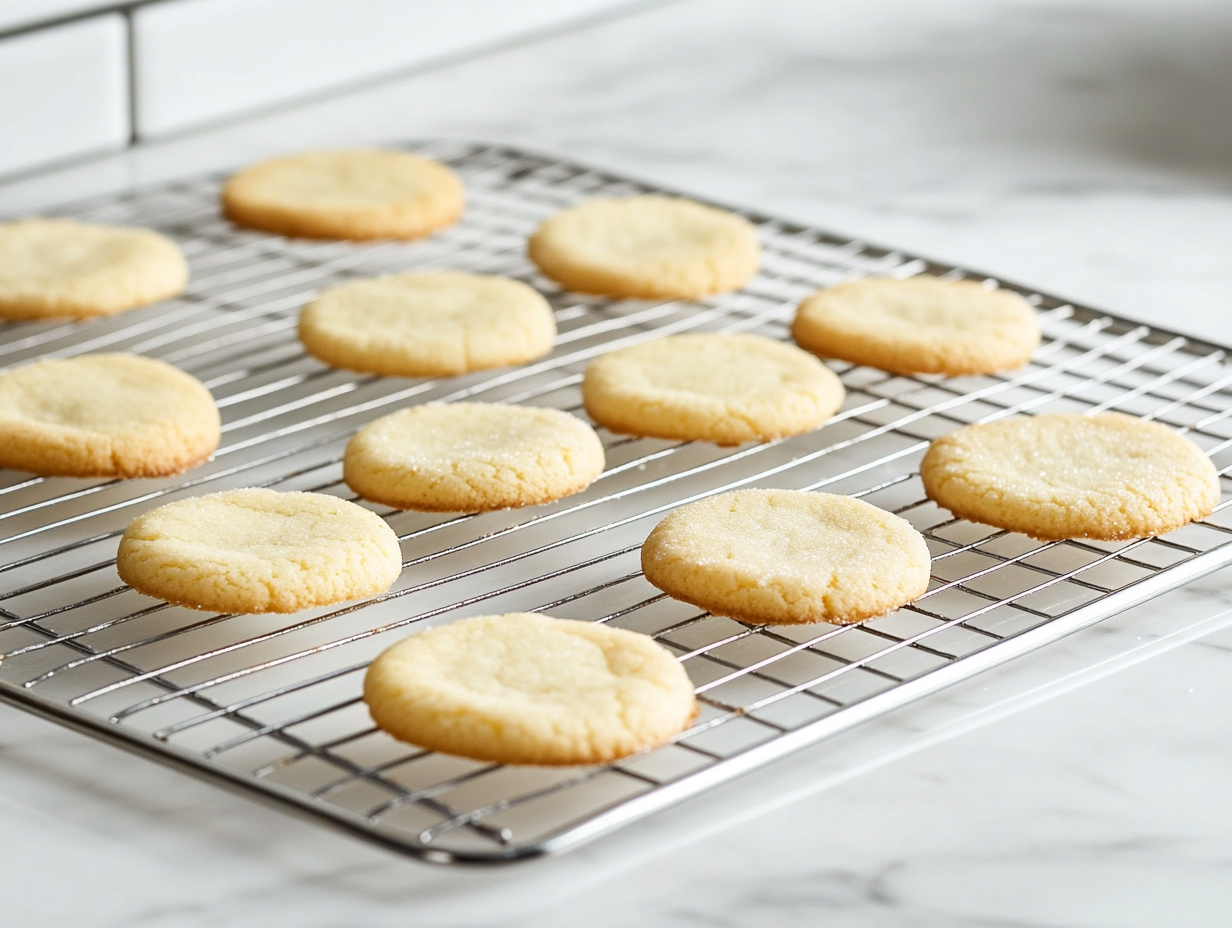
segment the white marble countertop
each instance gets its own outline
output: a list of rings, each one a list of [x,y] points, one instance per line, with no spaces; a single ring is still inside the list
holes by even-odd
[[[1232,908],[1232,813],[1223,799],[1232,758],[1232,594],[1226,570],[556,860],[478,871],[419,865],[247,801],[7,708],[0,709],[0,832],[6,837],[4,922],[19,925],[544,926],[993,926],[1146,928],[1226,925]],[[9,214],[148,181],[226,167],[303,146],[442,136],[515,142],[974,267],[1212,340],[1232,342],[1232,122],[1231,7],[1215,2],[965,0],[838,3],[690,0],[313,104],[0,188],[0,213]]]

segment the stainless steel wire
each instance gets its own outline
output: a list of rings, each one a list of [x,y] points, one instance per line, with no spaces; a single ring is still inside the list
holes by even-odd
[[[154,307],[80,324],[11,324],[0,329],[0,367],[100,350],[135,351],[175,363],[209,385],[224,416],[224,443],[212,461],[179,478],[135,481],[40,478],[0,471],[0,698],[250,795],[275,801],[397,850],[435,861],[507,861],[570,847],[1232,561],[1232,525],[1225,510],[1169,536],[1115,544],[1081,541],[1041,542],[952,518],[923,497],[916,466],[929,440],[964,424],[1021,413],[1115,409],[1167,423],[1204,446],[1224,476],[1232,467],[1232,370],[1223,349],[1011,285],[1038,307],[1046,338],[1031,365],[1014,374],[964,378],[908,377],[835,362],[849,395],[842,411],[820,431],[786,440],[729,448],[604,434],[609,467],[589,491],[542,507],[477,515],[432,515],[373,508],[397,531],[404,552],[403,576],[390,592],[362,602],[279,617],[206,614],[154,602],[117,581],[114,548],[129,519],[146,508],[191,495],[249,484],[353,496],[341,481],[341,450],[355,429],[401,405],[472,398],[557,407],[583,416],[578,387],[586,361],[615,347],[683,331],[750,331],[782,339],[798,299],[820,286],[860,275],[984,277],[747,211],[766,247],[763,273],[740,293],[697,301],[615,301],[560,292],[524,259],[524,238],[542,218],[582,197],[652,192],[648,184],[501,146],[436,141],[413,147],[453,165],[466,179],[470,207],[462,223],[423,242],[363,244],[290,240],[235,229],[218,217],[218,177],[198,178],[73,205],[66,216],[156,228],[181,242],[194,272],[187,294]],[[371,726],[359,695],[363,668],[382,648],[413,629],[480,612],[538,610],[647,632],[673,650],[689,671],[704,708],[695,725],[663,749],[613,764],[570,770],[502,767],[433,754],[394,741]],[[659,594],[638,571],[639,544],[661,515],[685,502],[746,485],[847,492],[901,515],[925,533],[935,560],[930,592],[910,607],[860,626],[771,627],[713,616]],[[448,379],[377,378],[328,369],[303,354],[293,332],[299,307],[322,286],[352,278],[419,268],[456,268],[514,276],[548,294],[561,331],[553,354],[536,364]]]

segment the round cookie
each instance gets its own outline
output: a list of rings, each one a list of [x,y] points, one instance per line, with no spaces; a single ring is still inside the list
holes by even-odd
[[[821,290],[801,303],[791,331],[799,346],[820,355],[900,373],[982,374],[1021,368],[1040,342],[1040,327],[1034,309],[1019,295],[1007,290],[990,290],[977,282],[920,276],[907,279],[865,278]]]
[[[254,488],[233,490],[182,500],[152,510],[136,518],[123,534],[116,558],[120,578],[138,591],[180,606],[229,613],[284,613],[378,594],[389,588],[401,571],[401,553],[395,533],[380,517],[362,507],[328,495]]]
[[[222,191],[222,207],[227,218],[240,225],[287,236],[362,240],[383,238],[416,239],[456,222],[464,211],[464,187],[455,173],[443,165],[418,155],[392,150],[359,149],[331,151],[314,151],[274,159],[248,167],[229,178]]]
[[[756,335],[703,333],[671,336],[611,352],[592,361],[585,372],[582,390],[586,410],[595,421],[614,432],[671,439],[712,441],[727,446],[748,441],[763,441],[810,431],[829,419],[840,407],[845,394],[841,381],[818,359],[792,346]]]
[[[375,724],[396,738],[429,749],[485,761],[516,764],[566,765],[604,763],[661,745],[686,728],[698,712],[693,687],[684,669],[669,651],[645,635],[589,622],[557,619],[529,612],[469,618],[415,634],[384,651],[368,669],[364,682],[364,697]]]
[[[824,621],[843,625],[877,617],[918,599],[929,588],[930,556],[925,540],[908,522],[869,504],[846,496],[786,490],[752,489],[713,496],[674,510],[653,529],[642,548],[642,568],[647,580],[673,597],[716,613],[752,623],[797,624]]]
[[[920,466],[926,495],[958,517],[1047,540],[1070,538],[1122,540],[1169,532],[1209,514],[1220,501],[1220,484],[1214,465],[1197,445],[1161,424],[1113,412],[1094,414],[1050,414],[969,425],[932,442]]]
[[[528,255],[544,274],[569,290],[620,297],[688,299],[738,289],[756,275],[760,260],[760,245],[751,224],[735,214],[684,199],[650,195],[621,199],[595,198],[570,207],[546,220],[528,241]]]
[[[408,377],[447,376],[531,361],[551,351],[556,332],[554,317],[546,300],[531,287],[507,278],[452,272],[415,272],[353,282],[327,290],[300,312],[298,335],[308,352],[327,364],[359,372]]]
[[[21,320],[64,318],[80,319],[114,314],[153,303],[180,294],[188,282],[188,268],[180,248],[171,240],[153,231],[85,223],[64,219],[27,219],[0,224],[0,319]]]
[[[398,508],[428,511],[476,512],[540,504],[582,491],[602,472],[605,462],[602,444],[592,429],[576,417],[555,409],[479,403],[425,404],[398,411],[363,427],[348,443],[344,459],[344,481],[364,499]]]
[[[127,353],[89,355],[35,363],[0,374],[0,466],[47,476],[103,477],[155,477],[180,473],[210,458],[220,439],[220,416],[209,391],[195,378],[161,361]]]

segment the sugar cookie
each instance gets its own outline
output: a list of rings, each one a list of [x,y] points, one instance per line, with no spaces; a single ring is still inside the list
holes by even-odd
[[[178,246],[166,237],[148,230],[85,223],[64,219],[27,219],[0,224],[0,319],[19,320],[62,318],[78,319],[114,314],[163,300],[181,293],[188,282],[188,267]]]
[[[645,635],[604,625],[524,613],[469,618],[415,634],[384,651],[367,670],[363,695],[376,724],[394,737],[428,749],[497,763],[559,765],[604,763],[663,744],[687,727],[698,711],[693,686],[674,655]]]
[[[551,351],[556,330],[549,303],[533,289],[512,279],[455,272],[415,272],[353,282],[329,289],[304,308],[299,319],[299,337],[308,352],[329,365],[354,371],[404,377],[447,376],[530,361]]]
[[[365,240],[382,238],[415,239],[458,221],[464,209],[464,186],[453,171],[437,162],[407,152],[369,149],[308,152],[269,160],[247,168],[230,177],[222,190],[222,203],[225,216],[240,225],[287,236]]]
[[[94,354],[35,363],[0,374],[0,465],[45,476],[108,477],[155,477],[180,473],[210,458],[220,439],[220,416],[209,391],[195,378],[163,362],[133,354]]]
[[[992,290],[972,281],[919,276],[907,279],[865,278],[821,290],[801,303],[791,330],[798,345],[820,355],[900,373],[980,374],[1016,369],[1024,365],[1040,342],[1040,328],[1034,309],[1020,295],[1004,289]]]
[[[284,613],[382,593],[399,577],[402,559],[396,535],[382,519],[364,508],[328,495],[302,492],[278,492],[267,489],[238,489],[182,500],[152,510],[136,518],[125,531],[117,555],[117,569],[122,580],[140,592],[180,606],[232,613]]]
[[[839,378],[814,357],[794,347],[757,335],[704,333],[671,336],[611,352],[591,362],[585,373],[582,391],[586,410],[598,423],[615,432],[672,439],[709,441],[729,445],[747,441],[763,441],[810,431],[831,417],[844,400],[844,389]]]
[[[1043,539],[1081,538],[1123,540],[1169,532],[1209,514],[1220,500],[1220,483],[1213,464],[1197,445],[1162,424],[1112,412],[1091,415],[1050,414],[969,425],[933,441],[921,464],[921,476],[928,496],[958,517]]]
[[[387,415],[362,429],[348,442],[344,460],[344,479],[349,486],[365,499],[402,509],[475,512],[539,504],[576,493],[588,486],[604,469],[604,452],[599,438],[587,424],[567,413],[555,409],[479,403],[425,404]]]
[[[761,246],[751,225],[735,214],[684,199],[645,195],[623,199],[595,198],[566,209],[545,221],[529,240],[528,255],[546,276],[573,291],[624,297],[688,299],[738,289],[758,273]]]
[[[670,595],[713,612],[753,623],[794,624],[825,621],[840,624],[855,623],[881,615],[918,599],[929,587],[930,555],[924,539],[908,522],[869,504],[846,496],[786,490],[753,489],[726,493],[683,506],[670,514],[653,529],[642,548],[642,567],[647,580]]]

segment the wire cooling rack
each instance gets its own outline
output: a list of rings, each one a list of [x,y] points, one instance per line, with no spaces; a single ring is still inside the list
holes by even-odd
[[[369,421],[409,403],[471,399],[553,406],[581,415],[579,384],[587,360],[618,346],[683,331],[749,331],[784,340],[797,301],[819,287],[864,274],[972,276],[966,272],[746,211],[766,246],[762,273],[741,292],[692,302],[618,301],[559,292],[524,260],[524,238],[545,216],[584,197],[633,195],[655,189],[608,173],[499,146],[435,142],[413,147],[454,166],[465,178],[470,204],[462,223],[423,242],[368,244],[291,240],[234,229],[217,212],[217,175],[75,205],[61,212],[87,220],[153,227],[180,241],[193,269],[187,294],[150,308],[81,324],[13,324],[0,328],[0,366],[111,349],[161,358],[196,375],[211,388],[223,415],[223,444],[213,460],[181,477],[146,481],[42,479],[0,470],[0,699],[254,796],[271,799],[400,851],[440,862],[513,860],[568,848],[1232,561],[1232,527],[1227,510],[1164,537],[1112,544],[1075,540],[1044,543],[951,517],[924,498],[916,467],[929,440],[970,422],[1020,413],[1117,409],[1179,428],[1212,455],[1223,476],[1232,464],[1232,370],[1222,349],[1017,287],[1039,310],[1046,338],[1031,365],[1011,375],[952,378],[898,375],[835,362],[849,394],[841,412],[820,430],[785,440],[734,447],[603,435],[609,467],[589,491],[549,505],[477,515],[420,514],[374,507],[398,533],[406,562],[394,589],[364,602],[282,616],[215,615],[169,606],[127,589],[114,573],[117,538],[137,513],[176,499],[244,485],[313,490],[353,498],[340,477],[346,439]],[[492,765],[418,750],[374,730],[360,698],[363,668],[379,651],[410,632],[468,615],[522,610],[603,622],[653,635],[679,656],[695,684],[703,709],[694,726],[664,748],[610,765],[560,769]],[[931,589],[918,603],[860,626],[761,627],[711,615],[658,593],[638,571],[640,542],[663,515],[684,502],[746,485],[824,490],[858,496],[908,519],[925,534],[934,557]],[[549,295],[561,333],[551,356],[526,366],[433,381],[381,378],[332,370],[305,356],[294,335],[298,308],[320,288],[343,280],[417,268],[454,268],[518,277]]]

